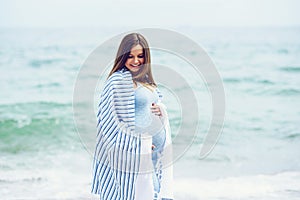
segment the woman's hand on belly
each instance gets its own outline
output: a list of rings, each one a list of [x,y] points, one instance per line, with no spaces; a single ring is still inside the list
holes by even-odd
[[[152,151],[156,148],[155,145],[151,144],[153,145],[151,147]]]
[[[151,109],[152,113],[153,113],[158,116],[162,116],[162,113],[160,109],[159,105],[158,105],[154,103],[152,103]]]

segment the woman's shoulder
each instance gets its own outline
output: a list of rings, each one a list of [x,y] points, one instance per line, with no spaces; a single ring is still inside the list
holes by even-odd
[[[122,73],[119,71],[117,71],[115,72],[109,76],[110,77],[106,80],[120,80],[124,77],[122,77]]]
[[[107,81],[111,81],[112,80],[117,81],[121,81],[128,76],[130,76],[129,71],[124,69],[123,67],[122,69],[120,69],[116,71],[108,77]]]

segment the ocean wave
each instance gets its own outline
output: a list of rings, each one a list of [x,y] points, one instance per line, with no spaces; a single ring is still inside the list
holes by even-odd
[[[276,84],[272,81],[267,79],[259,79],[255,77],[244,77],[242,78],[225,78],[222,80],[226,83],[234,83],[232,84],[239,83],[256,83],[266,85],[272,85]]]
[[[290,88],[286,88],[288,89],[282,89],[275,92],[274,93],[274,94],[281,95],[298,95],[300,94],[300,90],[298,89]]]
[[[57,82],[53,82],[53,83],[39,84],[35,85],[36,88],[44,88],[57,87],[57,88],[61,87],[61,83]]]
[[[62,123],[60,118],[35,118],[25,117],[22,119],[11,119],[1,120],[0,123],[0,129],[1,135],[0,133],[0,138],[7,137],[8,135],[15,134],[20,134],[24,135],[29,134],[48,134],[50,133],[45,130],[50,130],[57,127]]]
[[[47,151],[58,148],[58,149],[69,148],[69,144],[74,143],[77,138],[72,124],[62,117],[60,118],[36,119],[31,119],[29,123],[20,127],[19,122],[11,119],[2,121],[0,123],[0,141],[0,149],[1,153],[18,154],[24,152]]]
[[[17,179],[19,178],[13,179],[14,178],[5,179],[1,178],[3,179],[0,178],[0,183],[13,183],[28,182],[32,182],[30,183],[37,182],[41,182],[47,180],[42,177],[27,177],[29,178],[25,178]]]
[[[285,137],[288,139],[293,139],[291,140],[295,139],[299,139],[300,137],[300,133],[293,133],[289,134]]]
[[[298,66],[287,66],[279,68],[279,70],[287,72],[295,73],[296,72],[300,72],[300,67]]]
[[[223,81],[226,83],[238,83],[242,81],[241,79],[235,78],[223,78]]]
[[[63,61],[64,61],[64,59],[54,58],[50,59],[34,59],[29,62],[29,65],[32,67],[38,68],[45,65],[50,65],[59,63]]]
[[[11,104],[2,104],[0,105],[0,109],[1,113],[12,111],[20,111],[18,112],[24,111],[32,111],[28,113],[35,112],[35,110],[39,111],[42,110],[48,110],[48,112],[50,108],[54,108],[52,109],[58,108],[69,107],[73,105],[70,103],[62,103],[47,101],[38,101],[36,102],[17,103]],[[0,119],[1,121],[1,117],[0,115]],[[36,109],[32,109],[35,108],[37,108]],[[25,112],[27,113],[29,112]]]
[[[289,54],[289,50],[285,48],[281,48],[276,51],[280,54]]]
[[[251,88],[243,89],[244,92],[250,94],[258,95],[269,96],[295,96],[300,95],[300,91],[299,89],[289,88],[281,88],[283,89],[277,88],[257,88],[253,87]]]
[[[24,123],[24,125],[29,124],[32,119],[40,119],[47,118],[56,117],[68,114],[71,111],[72,105],[71,103],[63,103],[39,101],[37,102],[18,103],[8,104],[4,104],[0,105],[0,124],[1,122],[3,126],[4,125],[6,120],[9,124],[12,121],[17,121],[22,128],[22,123]]]
[[[74,133],[75,131],[73,120],[73,116],[71,110],[71,106],[68,104],[39,102],[35,103],[6,105],[0,105],[0,151],[8,153],[16,154],[22,152],[51,149],[56,147],[61,148],[69,144],[74,142],[76,138]]]

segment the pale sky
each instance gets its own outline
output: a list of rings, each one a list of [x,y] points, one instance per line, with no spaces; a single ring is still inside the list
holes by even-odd
[[[0,27],[106,27],[128,26],[157,27],[192,26],[287,26],[300,25],[300,1],[296,0],[149,0],[147,1],[141,0],[59,0],[0,0]]]

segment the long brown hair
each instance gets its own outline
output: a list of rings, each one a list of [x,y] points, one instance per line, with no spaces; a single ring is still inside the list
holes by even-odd
[[[144,62],[141,67],[141,69],[138,74],[134,75],[133,77],[133,81],[137,81],[157,86],[153,78],[152,72],[151,69],[151,62],[149,46],[145,38],[139,33],[130,33],[123,38],[120,44],[114,63],[112,70],[110,72],[108,77],[109,77],[115,72],[124,67],[126,67],[125,64],[127,60],[132,48],[137,45],[141,45],[143,49],[144,58]]]

